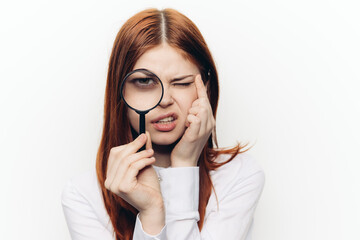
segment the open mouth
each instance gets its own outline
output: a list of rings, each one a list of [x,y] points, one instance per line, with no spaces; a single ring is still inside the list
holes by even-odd
[[[165,132],[172,131],[176,126],[177,115],[175,113],[172,113],[168,114],[162,115],[155,119],[151,121],[152,124],[155,129],[159,131]]]
[[[167,113],[169,114],[165,114],[161,115],[158,117],[152,120],[151,123],[161,123],[163,124],[170,123],[176,120],[177,119],[177,115],[174,113]]]
[[[156,123],[165,124],[167,124],[172,122],[176,119],[172,116],[168,117],[162,119],[158,121],[156,121]]]

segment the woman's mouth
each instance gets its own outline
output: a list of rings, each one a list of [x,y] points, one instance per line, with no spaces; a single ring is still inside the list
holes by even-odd
[[[151,122],[153,126],[156,130],[165,132],[173,130],[176,126],[176,122],[177,116],[174,114],[173,113],[169,114],[163,115],[157,118],[152,121]]]

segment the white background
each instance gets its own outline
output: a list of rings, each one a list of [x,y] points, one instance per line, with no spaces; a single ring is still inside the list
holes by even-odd
[[[102,130],[103,102],[108,60],[116,33],[127,18],[148,7],[170,7],[180,10],[196,23],[206,39],[218,66],[221,88],[217,124],[217,129],[220,146],[232,146],[237,141],[254,145],[250,152],[263,167],[266,175],[265,187],[255,215],[254,240],[360,239],[360,196],[359,191],[360,171],[360,126],[359,68],[360,64],[360,10],[358,1],[314,0],[291,1],[287,0],[212,1],[41,1],[8,1],[0,4],[0,114],[0,159],[0,230],[0,239],[70,239],[60,202],[61,190],[68,179],[84,171],[94,168],[96,154]]]

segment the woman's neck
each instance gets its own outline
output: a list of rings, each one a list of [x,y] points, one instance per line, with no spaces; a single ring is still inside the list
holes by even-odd
[[[166,168],[171,166],[171,153],[173,149],[177,142],[173,143],[175,144],[167,145],[157,145],[153,143],[152,146],[152,147],[154,151],[154,156],[156,160],[156,161],[153,165]]]

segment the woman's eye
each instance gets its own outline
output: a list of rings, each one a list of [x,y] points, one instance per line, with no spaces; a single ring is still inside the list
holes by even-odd
[[[136,79],[136,81],[140,84],[150,84],[154,81],[150,78],[142,78],[140,79]]]
[[[194,82],[185,82],[183,83],[174,83],[174,86],[178,86],[185,87],[189,86]]]
[[[135,78],[137,79],[133,79],[132,81],[136,86],[141,87],[147,87],[151,86],[156,85],[156,82],[151,78]]]

